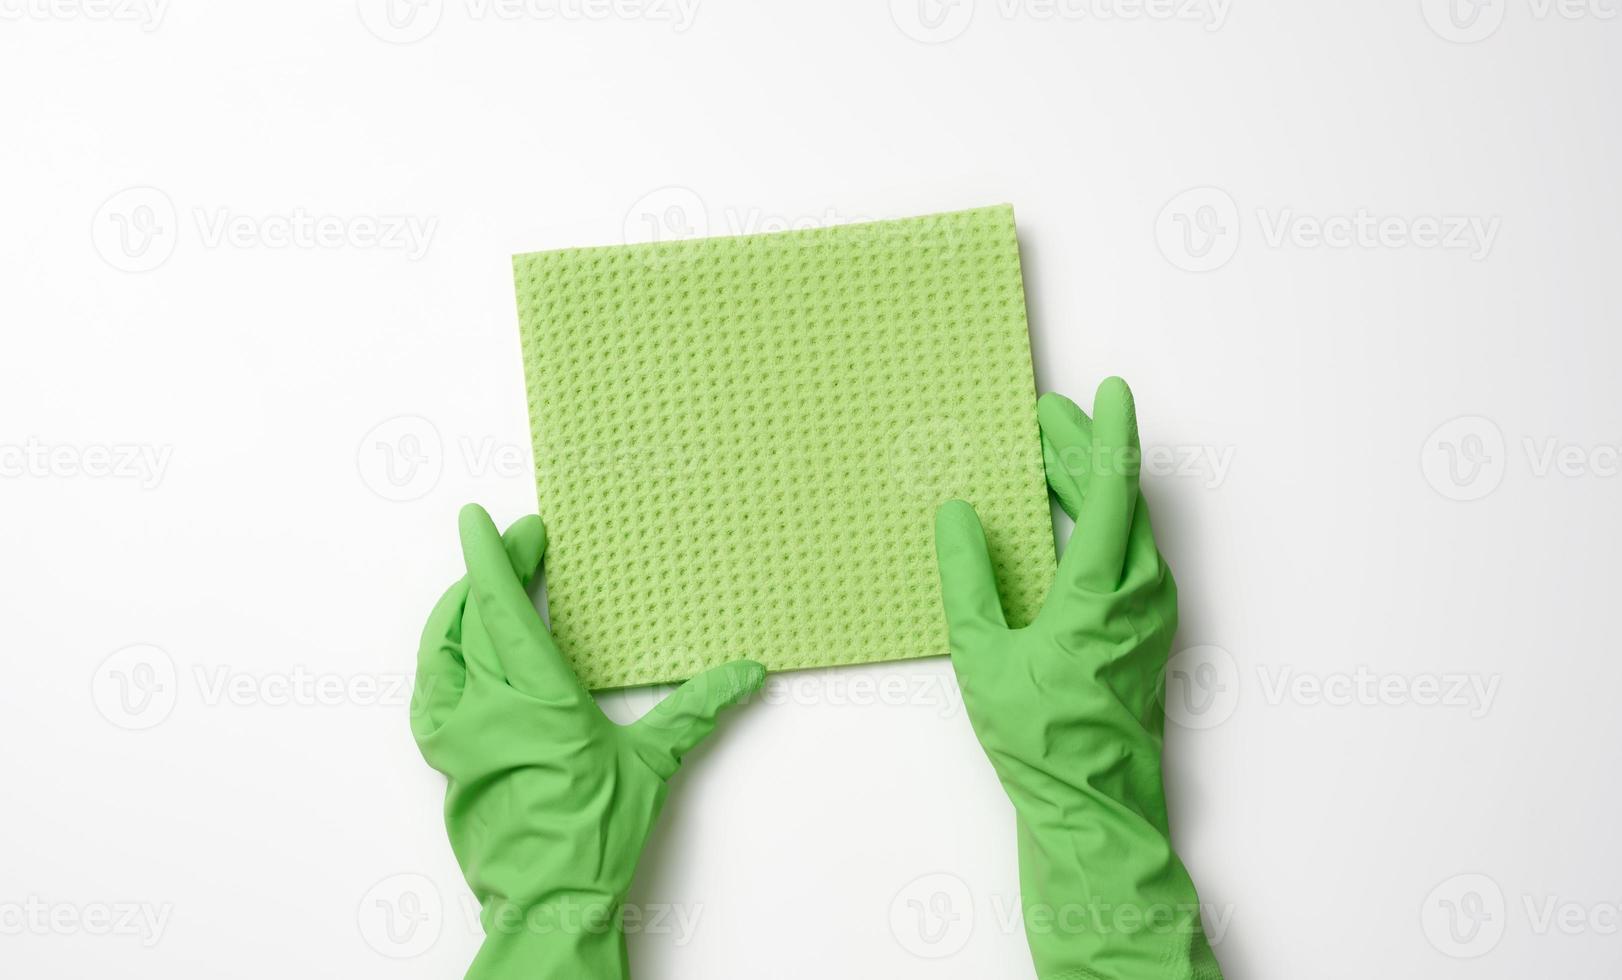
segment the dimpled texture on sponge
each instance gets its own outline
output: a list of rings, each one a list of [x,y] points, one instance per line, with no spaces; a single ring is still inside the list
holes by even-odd
[[[584,684],[592,690],[678,681],[716,664],[747,657],[779,670],[940,655],[948,651],[934,555],[933,513],[954,496],[972,502],[983,519],[1010,626],[1033,619],[1053,577],[1054,545],[1040,450],[1021,272],[1012,209],[1004,206],[899,220],[758,235],[532,253],[513,258],[541,513],[550,533],[546,578],[552,631]]]

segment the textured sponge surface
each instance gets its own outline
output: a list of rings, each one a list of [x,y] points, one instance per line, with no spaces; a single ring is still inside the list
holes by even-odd
[[[981,512],[1011,626],[1032,619],[1053,576],[1054,552],[1037,425],[1019,256],[1011,208],[997,207],[899,220],[762,235],[532,253],[513,258],[541,512],[550,533],[546,575],[552,630],[585,685],[596,689],[675,681],[722,662],[748,656],[776,670],[938,655],[948,652],[933,553],[933,512],[940,502],[960,496]]]

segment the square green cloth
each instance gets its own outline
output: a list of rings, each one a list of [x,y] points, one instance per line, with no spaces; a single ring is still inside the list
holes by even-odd
[[[532,253],[513,257],[541,513],[550,535],[546,574],[552,631],[584,684],[591,690],[676,681],[728,660],[751,657],[776,670],[944,655],[947,643],[933,550],[933,513],[941,502],[959,496],[975,505],[984,522],[1010,625],[1033,619],[1053,577],[1055,555],[1038,431],[1020,263],[1012,209],[1002,206],[899,220],[758,235]]]

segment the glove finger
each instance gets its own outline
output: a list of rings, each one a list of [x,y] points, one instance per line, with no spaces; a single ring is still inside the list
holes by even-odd
[[[1154,537],[1147,502],[1140,491],[1134,510],[1133,521],[1122,579],[1125,586],[1130,587],[1136,582],[1148,583],[1163,575],[1170,579],[1170,569],[1158,550]]]
[[[1075,531],[1061,561],[1061,576],[1072,585],[1090,592],[1111,592],[1119,585],[1139,489],[1140,456],[1134,406],[1130,390],[1121,378],[1106,378],[1095,396],[1089,482],[1087,491],[1077,510]]]
[[[465,679],[461,639],[464,607],[468,593],[468,584],[465,576],[452,585],[442,596],[430,613],[421,637],[410,714],[413,733],[420,739],[440,727],[458,701]]]
[[[460,516],[461,539],[470,581],[472,602],[466,618],[477,621],[482,637],[488,640],[494,656],[480,656],[476,668],[498,671],[513,687],[540,700],[572,704],[583,693],[576,678],[536,610],[514,566],[515,560],[528,562],[533,555],[532,567],[538,567],[547,540],[543,528],[519,523],[524,528],[526,547],[516,556],[507,553],[486,510],[474,503],[464,507]],[[472,633],[471,621],[464,633]],[[471,645],[471,635],[464,638]]]
[[[539,576],[543,557],[548,545],[548,537],[544,525],[539,515],[530,514],[515,521],[502,536],[503,544],[514,572],[526,590],[531,587]]]
[[[420,737],[438,728],[458,702],[465,683],[465,666],[462,640],[469,585],[465,576],[448,588],[430,613],[421,638],[411,709],[413,729]],[[511,526],[503,538],[503,544],[517,572],[533,577],[545,546],[545,532],[538,518],[525,518]]]
[[[759,690],[765,680],[766,668],[754,661],[738,660],[712,668],[687,681],[630,727],[634,743],[642,760],[664,779],[673,775],[685,754],[711,734],[721,711]]]
[[[1089,464],[1092,442],[1092,422],[1074,402],[1061,394],[1050,392],[1039,398],[1038,411],[1045,468],[1048,484],[1067,515],[1074,521],[1086,492],[1090,470]]]
[[[961,500],[951,500],[942,505],[936,512],[936,554],[949,635],[958,638],[972,632],[1005,629],[1006,623],[984,530],[977,513],[971,505]]]

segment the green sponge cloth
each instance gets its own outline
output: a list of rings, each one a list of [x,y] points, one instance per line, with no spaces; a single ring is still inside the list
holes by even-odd
[[[900,220],[771,234],[524,254],[514,264],[541,512],[551,537],[546,576],[553,632],[584,684],[593,689],[675,681],[742,656],[778,670],[946,654],[947,644],[933,553],[933,515],[938,504],[955,496],[972,502],[984,521],[1008,619],[1015,626],[1033,619],[1054,573],[1054,549],[1038,433],[1020,265],[1012,209],[1004,206]]]

